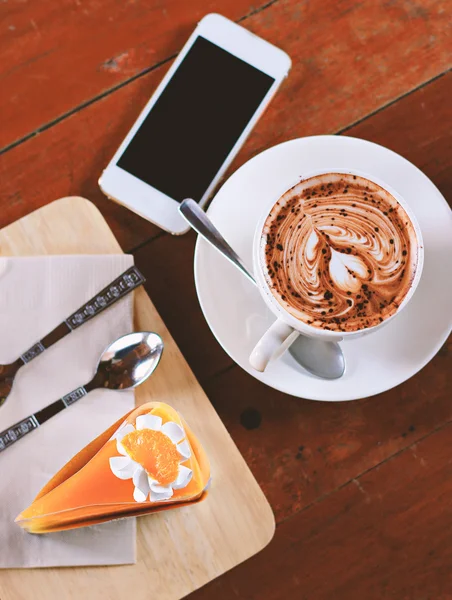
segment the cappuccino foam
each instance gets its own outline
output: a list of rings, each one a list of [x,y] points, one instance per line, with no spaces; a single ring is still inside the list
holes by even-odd
[[[296,318],[312,326],[332,331],[345,332],[355,331],[375,326],[395,313],[410,289],[416,271],[418,242],[414,227],[405,210],[390,193],[375,183],[356,175],[331,173],[316,176],[300,182],[281,197],[272,209],[265,222],[261,239],[260,256],[265,278],[272,293],[282,307]]]

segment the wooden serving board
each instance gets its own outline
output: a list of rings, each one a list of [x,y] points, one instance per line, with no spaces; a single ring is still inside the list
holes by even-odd
[[[165,352],[156,373],[136,391],[137,405],[153,400],[164,401],[180,410],[204,445],[211,462],[213,483],[207,500],[199,504],[138,519],[137,564],[124,566],[51,569],[0,570],[0,599],[5,600],[48,600],[70,598],[121,600],[180,599],[260,551],[272,538],[275,526],[272,510],[248,467],[166,328],[144,289],[135,291],[135,326],[137,330],[154,330],[162,336],[165,344]],[[17,256],[64,254],[106,254],[123,252],[97,207],[81,197],[69,197],[53,202],[0,231],[0,256]]]

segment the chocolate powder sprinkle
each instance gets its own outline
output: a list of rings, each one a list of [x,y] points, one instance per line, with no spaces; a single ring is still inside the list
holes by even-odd
[[[415,232],[409,228],[406,213],[396,200],[377,185],[358,176],[349,175],[333,176],[329,182],[322,176],[311,177],[308,184],[302,181],[278,201],[267,219],[262,257],[266,264],[265,276],[274,296],[284,302],[284,307],[296,317],[314,326],[333,331],[352,331],[375,325],[392,315],[400,304],[414,276],[417,253],[410,253],[410,246],[415,240]],[[340,263],[348,270],[347,278],[338,286],[337,273],[332,266]],[[309,238],[309,256],[305,248]],[[318,238],[310,237],[312,231]],[[353,242],[358,239],[366,242]]]

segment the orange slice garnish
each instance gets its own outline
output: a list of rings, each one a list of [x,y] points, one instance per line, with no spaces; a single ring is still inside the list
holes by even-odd
[[[133,431],[122,438],[121,443],[128,454],[133,460],[141,465],[151,477],[157,481],[162,485],[166,485],[175,481],[178,475],[180,456],[175,444],[171,441],[169,437],[160,431],[146,429]]]

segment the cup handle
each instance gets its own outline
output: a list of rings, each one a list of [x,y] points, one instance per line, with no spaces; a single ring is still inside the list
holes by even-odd
[[[282,319],[277,319],[264,334],[253,349],[249,358],[249,362],[254,369],[261,372],[265,370],[271,360],[278,358],[287,350],[299,334],[295,329],[286,324]]]

